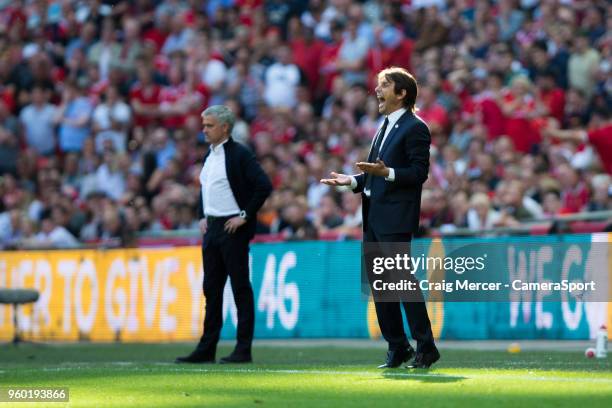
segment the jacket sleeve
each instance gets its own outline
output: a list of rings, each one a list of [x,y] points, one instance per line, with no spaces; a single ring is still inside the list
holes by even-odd
[[[254,193],[244,209],[249,219],[254,219],[257,213],[265,201],[271,193],[273,188],[271,183],[268,177],[256,159],[255,155],[249,151],[244,151],[243,155],[243,170],[247,180],[250,185],[254,186]]]
[[[402,167],[394,167],[395,175],[395,182],[399,185],[408,187],[422,185],[426,180],[428,176],[429,166],[429,155],[431,140],[430,132],[428,128],[424,123],[419,121],[410,129],[409,134],[405,136],[404,145],[406,155],[408,159],[406,165]]]
[[[357,182],[357,186],[352,191],[355,193],[359,193],[363,192],[365,185],[365,175],[366,174],[362,173],[361,174],[353,175],[353,176]]]

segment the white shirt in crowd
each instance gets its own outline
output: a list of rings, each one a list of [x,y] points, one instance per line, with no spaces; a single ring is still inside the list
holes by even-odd
[[[264,98],[267,104],[272,107],[282,107],[293,108],[297,103],[297,98],[296,94],[300,79],[300,74],[299,70],[295,64],[290,64],[284,65],[278,62],[270,66],[265,73],[265,83]]]
[[[99,104],[95,109],[92,117],[95,124],[102,130],[106,130],[110,129],[112,124],[111,120],[124,124],[128,124],[131,118],[130,106],[120,100],[111,106],[106,103]]]
[[[209,87],[215,89],[221,85],[226,79],[227,75],[227,68],[224,63],[216,59],[210,59],[206,65],[201,72],[201,78],[204,83]]]
[[[119,200],[125,192],[126,176],[124,172],[119,170],[112,170],[106,163],[102,163],[95,172],[95,185],[94,190],[103,191],[110,197],[115,200]]]
[[[95,139],[96,150],[100,155],[104,150],[104,146],[107,140],[111,141],[116,151],[122,153],[126,151],[126,146],[127,134],[124,130],[119,131],[111,128],[113,121],[127,125],[131,119],[131,112],[129,106],[121,100],[111,106],[105,103],[98,105],[95,109],[92,117],[94,122],[100,130]]]
[[[494,228],[499,221],[502,216],[496,211],[490,208],[487,214],[486,218],[483,223],[483,221],[480,217],[475,209],[470,208],[467,213],[467,223],[470,230],[485,230]]]
[[[202,193],[203,207],[205,216],[210,216],[221,217],[239,214],[240,209],[233,194],[227,177],[224,146],[227,140],[215,147],[211,146],[211,151],[200,173],[200,181],[202,188]]]

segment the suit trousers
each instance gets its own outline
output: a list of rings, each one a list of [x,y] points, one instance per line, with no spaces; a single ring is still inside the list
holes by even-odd
[[[231,217],[208,217],[208,228],[203,240],[202,249],[204,273],[203,288],[206,303],[203,334],[197,348],[201,353],[214,358],[223,322],[223,295],[226,282],[229,275],[232,290],[237,309],[237,344],[234,352],[242,354],[250,354],[254,331],[254,297],[249,275],[249,237],[248,232],[244,226],[238,229],[235,233],[231,234],[224,230],[224,224]]]
[[[404,329],[403,319],[401,311],[401,306],[403,306],[412,338],[417,342],[416,353],[426,353],[432,351],[435,347],[431,326],[425,303],[423,300],[414,302],[384,302],[376,301],[375,306],[378,322],[383,336],[388,343],[390,351],[394,351],[409,345]],[[393,242],[411,242],[411,233],[401,234],[377,234],[371,226],[364,233],[364,242],[392,243]],[[417,296],[422,299],[422,295],[419,290]]]

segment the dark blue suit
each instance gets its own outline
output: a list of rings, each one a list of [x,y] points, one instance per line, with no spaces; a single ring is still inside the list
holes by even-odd
[[[395,181],[388,181],[383,177],[372,176],[370,194],[368,198],[363,192],[366,182],[365,174],[356,175],[357,186],[353,191],[362,193],[362,200],[364,242],[409,242],[418,229],[422,186],[428,175],[431,138],[427,125],[410,111],[406,111],[394,124],[381,148],[379,157],[387,167],[395,169]],[[407,346],[408,342],[404,331],[400,302],[375,302],[378,319],[382,334],[389,344],[389,350],[395,350]],[[429,352],[435,347],[430,323],[424,301],[403,303],[412,336],[417,342],[417,352]]]
[[[382,177],[373,177],[370,198],[362,197],[370,204],[363,207],[364,232],[372,227],[377,234],[413,234],[418,230],[422,185],[428,177],[429,161],[429,151],[431,140],[429,129],[423,121],[408,110],[397,122],[391,130],[382,146],[379,156],[384,162],[386,166],[395,169],[395,180],[391,182],[387,181]],[[363,192],[365,184],[365,174],[356,175],[357,185],[353,192]]]

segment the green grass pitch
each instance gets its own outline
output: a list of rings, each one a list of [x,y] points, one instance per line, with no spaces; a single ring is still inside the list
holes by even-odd
[[[55,345],[29,344],[0,346],[0,388],[19,386],[69,387],[70,403],[19,403],[12,406],[135,407],[226,407],[372,407],[376,406],[467,407],[612,407],[612,359],[586,359],[581,352],[537,351],[510,354],[504,351],[441,349],[442,360],[429,370],[410,370],[406,369],[378,370],[375,366],[383,361],[385,350],[383,346],[345,347],[280,343],[276,345],[269,343],[254,348],[255,364],[239,365],[177,365],[172,363],[176,356],[187,354],[194,345],[178,344],[85,344]],[[218,350],[218,357],[226,355],[231,349],[225,345]],[[0,407],[12,405],[0,402]]]

